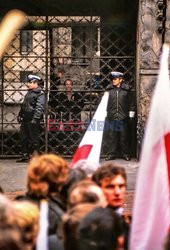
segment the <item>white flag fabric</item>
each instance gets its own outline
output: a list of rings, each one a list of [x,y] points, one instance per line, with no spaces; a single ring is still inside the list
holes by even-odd
[[[108,101],[109,93],[110,92],[106,91],[103,96],[99,105],[92,119],[82,140],[81,141],[79,146],[74,155],[71,164],[72,167],[77,161],[84,159],[86,159],[90,162],[93,163],[93,167],[97,167],[99,162],[101,149],[103,133],[104,128],[104,124],[107,112],[106,110]],[[95,168],[94,171],[96,170]]]
[[[153,96],[149,115],[147,123],[143,146],[142,149],[136,188],[133,212],[132,215],[132,222],[130,242],[130,250],[159,250],[163,249],[163,245],[170,226],[170,151],[170,83],[168,67],[169,47],[165,44],[163,47],[163,52],[161,58],[159,75]]]
[[[49,226],[48,217],[48,204],[47,200],[44,199],[40,201],[40,210],[39,227],[39,231],[36,244],[36,250],[48,250],[48,224]]]

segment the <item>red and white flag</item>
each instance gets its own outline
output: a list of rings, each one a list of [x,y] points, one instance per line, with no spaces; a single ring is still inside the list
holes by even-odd
[[[150,112],[147,123],[144,141],[142,150],[135,195],[134,206],[132,216],[132,224],[130,242],[130,250],[159,250],[163,249],[163,245],[170,226],[170,82],[168,68],[169,47],[164,44],[160,65],[160,70],[158,79],[153,96],[151,104]]]
[[[92,119],[82,140],[81,141],[79,146],[76,151],[74,155],[70,166],[72,167],[77,161],[84,159],[88,159],[89,163],[93,163],[94,168],[99,163],[101,148],[103,134],[105,118],[106,116],[106,112],[109,94],[110,93],[106,91],[103,96],[101,101]]]

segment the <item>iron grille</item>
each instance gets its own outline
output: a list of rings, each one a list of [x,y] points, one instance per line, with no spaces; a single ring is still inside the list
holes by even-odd
[[[19,125],[17,121],[17,115],[27,89],[25,83],[25,78],[28,72],[35,73],[41,76],[45,81],[44,91],[47,98],[45,111],[40,138],[42,151],[59,153],[70,157],[76,149],[85,131],[89,121],[91,120],[103,93],[105,88],[110,81],[109,77],[110,71],[114,70],[124,72],[126,81],[135,88],[135,34],[132,30],[131,24],[127,23],[104,23],[103,19],[99,16],[33,16],[28,18],[30,19],[31,26],[17,34],[6,54],[4,55],[1,66],[2,67],[1,84],[1,110],[0,114],[1,140],[0,156],[16,156],[20,153],[19,142]],[[69,78],[73,80],[73,93],[78,94],[79,98],[72,102],[73,106],[81,109],[80,115],[72,120],[64,120],[62,115],[58,110],[56,106],[52,106],[50,99],[51,94],[56,100],[65,90],[64,81]],[[57,74],[59,69],[63,69],[64,73],[58,82]],[[105,151],[105,138],[103,144],[103,154]]]

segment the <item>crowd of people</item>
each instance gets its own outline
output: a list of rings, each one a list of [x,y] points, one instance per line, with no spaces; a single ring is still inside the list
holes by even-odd
[[[0,197],[0,250],[29,250],[33,249],[40,250],[44,249],[54,250],[99,250],[128,249],[128,246],[131,221],[131,216],[124,213],[124,206],[126,194],[127,179],[125,169],[111,161],[106,162],[100,165],[97,170],[93,173],[89,171],[90,163],[86,160],[81,161],[70,168],[68,162],[63,158],[54,154],[43,154],[32,157],[28,164],[27,173],[27,191],[22,195],[16,196],[14,200],[10,200],[6,197],[2,186]],[[170,234],[165,241],[164,249],[168,250],[170,246]],[[47,203],[46,214],[42,212],[42,203]],[[42,237],[42,231],[46,232]],[[47,242],[46,248],[44,243]],[[43,222],[47,219],[47,223]]]

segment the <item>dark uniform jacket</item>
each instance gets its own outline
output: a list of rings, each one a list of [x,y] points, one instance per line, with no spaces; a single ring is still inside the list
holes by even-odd
[[[129,111],[133,111],[135,110],[133,94],[130,87],[126,84],[124,83],[123,82],[119,89],[111,83],[107,86],[106,91],[109,91],[109,98],[107,108],[107,119],[110,120],[125,120],[127,117],[128,119]]]
[[[42,119],[43,114],[45,107],[45,97],[44,92],[43,92],[41,87],[38,87],[38,88],[30,90],[28,90],[27,94],[26,94],[20,110],[19,115],[23,120],[24,121],[38,120]]]

